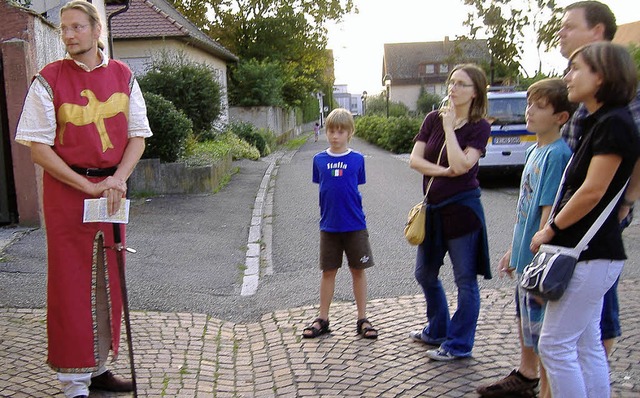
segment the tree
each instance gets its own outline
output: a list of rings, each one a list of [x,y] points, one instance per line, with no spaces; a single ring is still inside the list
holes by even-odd
[[[424,87],[422,87],[420,94],[418,98],[416,107],[418,112],[422,114],[426,114],[432,110],[438,108],[442,100],[442,97],[434,93],[430,93],[425,91]]]
[[[556,45],[556,33],[559,27],[561,10],[556,4],[555,0],[527,0],[520,2],[514,2],[510,0],[464,0],[464,4],[473,8],[468,14],[464,25],[469,27],[470,36],[475,39],[479,33],[484,33],[487,37],[488,46],[493,58],[493,67],[497,75],[509,82],[514,82],[524,71],[521,64],[524,43],[531,34],[535,35],[538,54],[542,49],[547,50]],[[536,72],[540,72],[541,67],[540,63]]]
[[[367,97],[366,108],[367,115],[375,115],[386,116],[387,112],[387,101],[386,92],[382,91],[379,95],[374,95]],[[404,103],[392,101],[390,99],[389,103],[389,115],[393,117],[405,116],[409,113],[408,108]]]
[[[255,59],[250,59],[246,61],[241,60],[237,65],[231,68],[231,82],[229,90],[229,101],[233,104],[240,106],[283,106],[282,89],[284,84],[282,80],[282,70],[279,63],[263,61],[262,62]]]
[[[345,14],[355,10],[352,0],[234,0],[170,0],[176,8],[212,38],[234,53],[243,61],[254,59],[259,62],[278,63],[282,72],[282,98],[285,105],[298,106],[303,103],[309,93],[316,92],[323,86],[332,86],[332,77],[327,77],[326,70],[331,67],[332,60],[326,56],[327,33],[325,25],[330,21],[339,21]],[[240,80],[231,76],[231,86]]]

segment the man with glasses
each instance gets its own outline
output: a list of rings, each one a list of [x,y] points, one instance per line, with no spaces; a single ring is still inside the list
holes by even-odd
[[[139,87],[129,68],[121,62],[108,59],[99,40],[102,26],[97,10],[92,4],[83,0],[73,0],[61,8],[59,33],[69,55],[64,59],[48,64],[35,77],[27,95],[17,131],[16,141],[30,147],[33,161],[43,167],[43,210],[46,227],[48,259],[47,305],[48,363],[57,373],[66,397],[88,397],[90,388],[119,392],[132,391],[132,382],[116,376],[105,368],[110,349],[117,356],[120,337],[122,302],[119,273],[114,250],[105,249],[114,245],[112,223],[83,223],[83,207],[85,199],[105,197],[109,214],[116,214],[127,190],[126,181],[143,153],[145,138],[151,136],[144,101]]]

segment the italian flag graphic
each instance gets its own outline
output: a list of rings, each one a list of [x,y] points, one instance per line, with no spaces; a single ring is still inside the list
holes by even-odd
[[[341,169],[335,169],[331,171],[332,176],[337,177],[339,177],[343,175],[343,170]]]

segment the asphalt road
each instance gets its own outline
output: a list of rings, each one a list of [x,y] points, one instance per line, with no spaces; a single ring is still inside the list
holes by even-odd
[[[133,310],[206,313],[214,317],[234,322],[254,321],[273,311],[296,307],[317,305],[320,272],[317,266],[318,246],[318,187],[311,182],[311,161],[314,154],[326,148],[327,144],[323,136],[317,144],[310,140],[297,151],[285,154],[277,165],[270,192],[273,198],[273,212],[264,216],[273,226],[271,245],[273,273],[261,276],[257,294],[247,297],[240,296],[248,232],[256,193],[268,165],[266,161],[242,161],[234,164],[239,170],[221,191],[210,195],[170,196],[134,200],[128,234],[128,244],[139,251],[129,256],[127,273],[130,303]],[[405,242],[402,231],[408,209],[421,199],[420,176],[408,167],[405,156],[394,155],[356,139],[351,146],[366,156],[367,183],[361,187],[375,264],[368,272],[369,299],[419,294],[420,289],[413,277],[415,248]],[[5,251],[5,262],[0,263],[0,306],[22,308],[45,307],[46,272],[44,234],[40,229],[25,234]],[[490,253],[494,267],[510,243],[516,201],[518,193],[515,179],[490,176],[483,180],[483,203],[488,224]],[[640,223],[636,220],[624,234],[628,255],[623,278],[639,278]],[[353,300],[349,271],[344,269],[338,273],[335,301]],[[480,280],[481,289],[512,285],[511,280],[495,277],[491,280]],[[448,260],[441,271],[445,289],[454,289]]]

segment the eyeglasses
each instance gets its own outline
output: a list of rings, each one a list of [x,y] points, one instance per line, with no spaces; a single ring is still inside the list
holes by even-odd
[[[473,84],[469,84],[463,83],[459,81],[454,81],[456,82],[449,82],[448,84],[448,88],[451,89],[466,88],[473,87]]]
[[[70,32],[76,33],[80,33],[86,30],[86,29],[89,25],[87,24],[83,25],[78,24],[68,27],[60,27],[58,30],[60,34],[61,35],[65,35]]]

